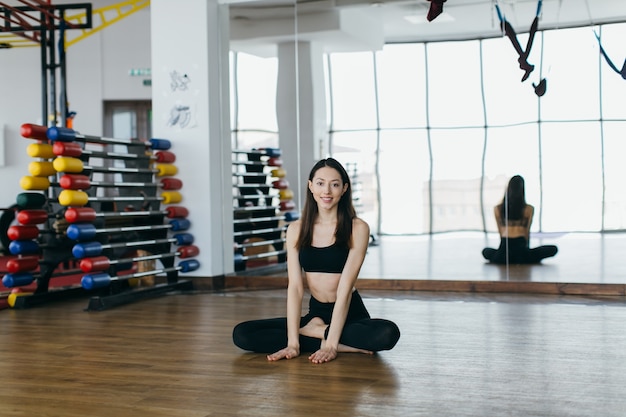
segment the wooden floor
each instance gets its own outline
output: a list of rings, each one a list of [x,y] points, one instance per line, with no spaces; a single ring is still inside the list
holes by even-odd
[[[232,327],[241,320],[285,315],[285,290],[236,292],[181,294],[163,296],[97,312],[84,311],[87,301],[78,299],[21,310],[10,309],[0,312],[1,327],[0,340],[0,414],[4,417],[42,416],[49,417],[88,417],[331,416],[449,416],[462,417],[541,416],[622,417],[626,415],[626,304],[623,298],[595,299],[590,297],[483,294],[361,291],[372,316],[389,318],[398,324],[403,335],[394,349],[377,355],[341,354],[337,360],[323,365],[310,364],[305,355],[292,360],[268,363],[263,355],[242,352],[231,343]]]
[[[395,349],[375,355],[343,354],[330,364],[311,365],[305,355],[289,361],[268,363],[263,355],[243,352],[232,344],[231,333],[235,324],[244,320],[285,315],[285,271],[263,276],[227,276],[221,291],[200,290],[157,297],[98,312],[86,310],[89,299],[81,298],[48,303],[34,308],[0,310],[0,417],[88,417],[331,416],[441,416],[468,417],[535,416],[626,417],[626,257],[626,234],[574,234],[545,237],[544,243],[556,243],[560,254],[540,265],[500,267],[486,264],[480,257],[482,246],[498,244],[482,235],[466,233],[439,235],[429,238],[385,237],[370,248],[357,285],[372,316],[388,318],[398,324],[403,335]]]

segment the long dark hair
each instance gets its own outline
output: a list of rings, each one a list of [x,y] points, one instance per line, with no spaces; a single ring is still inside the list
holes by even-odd
[[[502,219],[513,220],[518,220],[523,218],[524,212],[527,204],[525,198],[525,182],[522,176],[516,175],[510,179],[501,206],[500,204],[501,216]]]
[[[352,225],[353,220],[356,216],[356,212],[353,205],[351,181],[344,167],[336,160],[332,158],[327,158],[319,161],[314,165],[310,172],[308,180],[312,182],[316,173],[320,168],[325,167],[332,168],[339,172],[342,181],[342,185],[347,184],[347,188],[341,197],[338,204],[337,217],[337,227],[335,233],[335,243],[340,246],[351,247]],[[296,246],[299,248],[311,246],[313,233],[313,227],[318,215],[318,207],[311,191],[307,186],[306,198],[301,218],[301,226],[299,238]]]

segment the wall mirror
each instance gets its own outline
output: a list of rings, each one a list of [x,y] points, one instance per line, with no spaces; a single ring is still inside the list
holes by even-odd
[[[363,278],[623,283],[626,270],[615,263],[623,241],[625,199],[618,182],[626,173],[618,160],[620,133],[626,125],[626,113],[620,103],[626,84],[599,50],[619,52],[626,27],[614,13],[624,8],[615,2],[589,5],[589,10],[568,7],[557,1],[509,1],[497,10],[491,0],[464,5],[447,2],[441,13],[429,22],[430,2],[239,2],[230,5],[232,59],[235,83],[232,116],[235,147],[279,146],[286,152],[285,165],[298,201],[311,161],[329,154],[343,162],[352,174],[358,214],[369,222],[375,240],[361,274]],[[559,253],[538,265],[519,266],[506,257],[503,266],[489,264],[482,256],[483,249],[501,244],[493,206],[502,203],[509,180],[516,175],[524,177],[526,202],[534,206],[529,245],[558,245]],[[520,65],[513,39],[500,30],[505,19],[516,32],[515,39],[529,52],[525,58],[532,70]],[[529,29],[536,18],[539,29],[530,43]],[[563,45],[579,45],[576,55],[567,53]]]

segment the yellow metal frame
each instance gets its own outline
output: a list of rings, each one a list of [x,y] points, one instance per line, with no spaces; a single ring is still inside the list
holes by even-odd
[[[65,32],[66,37],[65,46],[66,49],[70,46],[98,32],[138,11],[143,9],[150,5],[150,0],[127,0],[122,2],[97,9],[92,9],[92,15],[93,27],[89,29],[69,30]],[[0,34],[0,45],[4,44],[10,47],[30,47],[39,46],[40,44],[13,34]],[[73,15],[66,16],[65,20],[71,23],[84,23],[87,19],[86,13],[81,13]],[[75,31],[76,36],[73,36]]]

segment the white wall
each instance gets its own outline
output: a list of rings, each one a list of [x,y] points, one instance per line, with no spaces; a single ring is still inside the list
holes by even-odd
[[[183,204],[189,208],[195,243],[201,250],[199,258],[201,268],[185,276],[219,276],[233,271],[232,231],[232,173],[229,116],[228,9],[218,4],[217,0],[179,0],[175,4],[169,0],[151,0],[153,52],[152,56],[153,96],[153,131],[155,136],[169,139],[177,156],[178,176],[183,182]],[[178,107],[189,108],[189,123],[171,123],[171,113]],[[172,85],[172,73],[187,75],[188,82],[183,89]]]
[[[150,77],[129,76],[129,69],[151,68],[151,26],[150,9],[146,8],[112,25],[109,30],[104,30],[102,36],[102,61],[104,69],[102,76],[103,100],[150,100],[152,95],[151,87],[143,85],[142,81]]]
[[[30,141],[20,138],[20,127],[24,122],[37,123],[41,121],[41,81],[38,49],[32,48],[0,49],[0,126],[4,125],[4,142],[5,162],[4,166],[0,166],[0,182],[2,186],[2,192],[0,196],[0,207],[7,207],[15,203],[16,195],[22,191],[19,185],[19,180],[23,175],[27,175],[28,163],[33,160],[26,153],[26,148]]]

